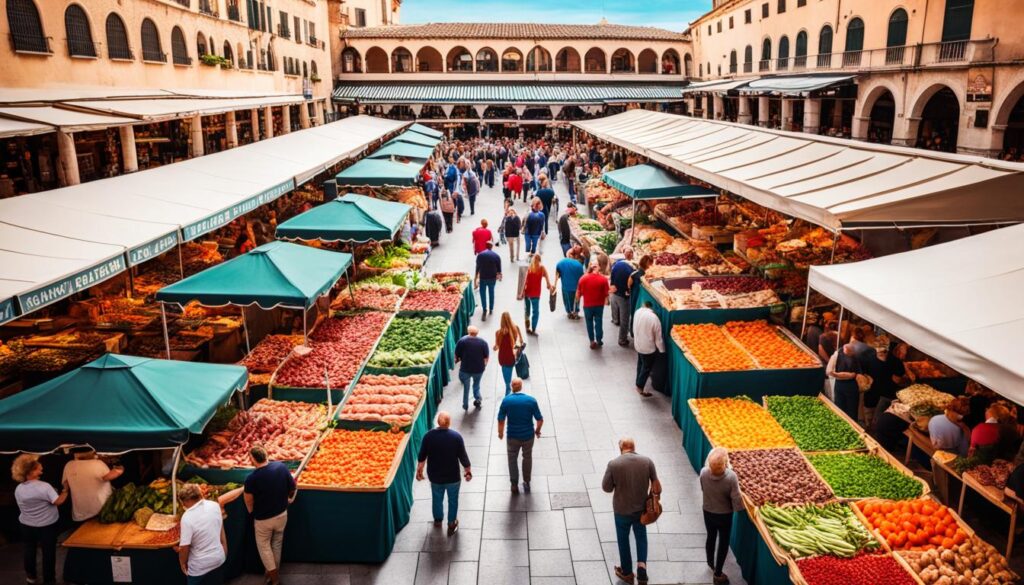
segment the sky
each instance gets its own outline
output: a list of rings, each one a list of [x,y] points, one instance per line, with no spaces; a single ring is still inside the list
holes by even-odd
[[[614,24],[653,26],[675,31],[685,30],[689,23],[710,9],[712,0],[477,0],[402,0],[400,20],[402,24],[413,24],[433,22],[531,22],[559,24],[596,24],[603,18]]]

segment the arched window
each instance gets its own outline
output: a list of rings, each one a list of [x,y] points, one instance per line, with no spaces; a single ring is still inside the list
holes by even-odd
[[[69,54],[75,56],[97,57],[88,18],[82,7],[76,4],[70,4],[65,11],[65,25]]]
[[[573,47],[565,47],[557,53],[555,61],[555,68],[556,72],[570,72],[577,73],[581,72],[581,60],[578,52]]]
[[[658,58],[656,53],[650,49],[643,49],[637,57],[637,72],[645,74],[658,74]]]
[[[361,60],[359,52],[353,47],[347,47],[342,52],[342,73],[361,73],[362,71]]]
[[[962,53],[965,42],[971,38],[971,32],[973,21],[974,0],[946,0],[941,41],[945,43],[958,43],[958,45],[946,45],[940,52],[940,60],[953,59],[955,52],[960,52],[960,58],[964,57]]]
[[[552,69],[551,57],[549,52],[542,47],[536,46],[528,53],[526,61],[526,70],[532,72],[550,72]]]
[[[233,50],[228,41],[225,41],[223,47],[223,57],[231,67],[235,67],[235,63],[233,54]]]
[[[176,26],[172,28],[171,37],[172,61],[175,65],[190,65],[192,61],[188,54],[187,46],[184,35],[180,27]]]
[[[199,57],[208,54],[207,45],[207,41],[205,35],[201,32],[197,32],[197,53]]]
[[[584,58],[584,69],[586,73],[606,73],[607,71],[606,57],[604,51],[596,47],[587,51]]]
[[[444,72],[444,60],[440,52],[434,48],[429,46],[425,46],[418,51],[415,58],[416,70],[420,72]]]
[[[698,77],[701,78],[703,77],[703,64],[699,64],[698,69]]]
[[[859,18],[854,18],[848,23],[843,60],[843,67],[856,67],[860,65],[864,39],[864,22]]]
[[[448,52],[447,63],[448,71],[471,72],[474,70],[474,62],[471,53],[465,48],[461,46],[457,46]]]
[[[303,61],[302,66],[302,75],[305,79],[309,77],[308,64],[307,62]]]
[[[822,69],[831,68],[831,62],[833,47],[833,31],[830,25],[824,25],[819,34],[819,43],[817,64],[817,68]]]
[[[729,65],[729,74],[736,74],[738,71],[738,60],[737,51],[733,50],[730,52]]]
[[[413,61],[412,54],[406,49],[402,47],[398,47],[392,53],[392,72],[397,73],[410,73],[414,72]]]
[[[779,41],[777,64],[777,70],[787,70],[789,66],[789,40],[787,36],[782,36]]]
[[[367,50],[365,57],[366,73],[389,73],[389,58],[386,52],[382,48],[374,46]]]
[[[891,65],[898,65],[903,63],[905,54],[904,47],[906,43],[906,39],[908,26],[908,17],[907,12],[900,7],[891,14],[888,25],[887,39],[886,64]]]
[[[620,48],[613,53],[611,61],[611,73],[635,73],[635,66],[633,54],[628,50],[624,48]]]
[[[7,0],[7,10],[8,26],[15,51],[42,53],[50,53],[49,41],[44,34],[38,10],[33,0]]]
[[[315,78],[319,78],[318,72],[317,65],[315,61],[311,61],[310,64],[310,77],[311,79]]]
[[[130,60],[134,58],[131,52],[126,28],[123,21],[118,14],[112,12],[108,16],[105,23],[106,37],[106,41],[108,49],[108,58],[113,59]]]
[[[794,67],[798,69],[802,69],[806,67],[806,58],[808,49],[807,44],[808,39],[806,31],[801,31],[796,35]]]
[[[166,62],[166,56],[163,52],[159,35],[156,25],[151,19],[147,18],[142,21],[141,32],[143,59],[145,61]]]
[[[680,60],[678,52],[673,49],[669,49],[662,55],[662,60],[661,73],[670,75],[674,74],[678,74],[682,72],[680,66]]]
[[[498,72],[498,61],[496,52],[492,49],[486,47],[479,50],[476,55],[476,72]]]
[[[215,55],[216,55],[216,49],[217,47],[213,37],[209,37],[208,40],[208,54]]]
[[[766,71],[770,69],[770,61],[772,57],[772,44],[770,38],[764,38],[762,45],[761,57],[759,65],[759,71]]]
[[[753,66],[753,51],[751,45],[746,45],[744,52],[744,56],[743,69],[744,73],[748,73],[752,72]]]
[[[272,71],[277,71],[276,62],[272,47],[268,44],[267,49],[263,52],[266,60],[266,64],[267,70]]]
[[[504,72],[523,72],[523,60],[521,52],[514,48],[508,48],[502,53],[501,60],[501,70]]]
[[[688,52],[684,56],[684,76],[690,78],[688,77],[692,77],[692,57]]]

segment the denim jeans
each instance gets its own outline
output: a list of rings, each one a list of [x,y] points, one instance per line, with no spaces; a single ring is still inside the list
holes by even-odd
[[[503,379],[505,383],[505,396],[508,396],[511,392],[511,381],[513,377],[514,371],[514,366],[506,366],[502,365],[501,368]]]
[[[576,293],[576,289],[566,289],[562,288],[562,296],[563,306],[567,314],[578,313],[578,309],[575,298]]]
[[[549,233],[549,223],[551,212],[551,205],[542,207],[542,211],[544,215],[544,234]]]
[[[489,310],[493,311],[494,307],[494,297],[496,281],[494,280],[485,280],[481,279],[479,282],[480,287],[479,291],[482,310],[483,312],[487,312]]]
[[[187,576],[186,585],[221,585],[224,581],[224,577],[223,564],[221,566],[202,575],[198,576]]]
[[[535,235],[525,234],[524,237],[525,241],[526,253],[529,254],[537,252],[537,248],[538,242],[540,238],[540,234]]]
[[[453,523],[457,518],[459,495],[461,482],[457,482],[445,484],[431,483],[432,505],[433,521],[441,522],[443,515],[443,501],[446,492],[448,497],[448,514],[447,519],[449,524]]]
[[[538,323],[540,311],[540,297],[525,297],[524,299],[525,317],[528,323],[530,323],[530,328],[535,331]]]
[[[646,385],[655,364],[659,357],[659,352],[656,351],[648,354],[638,353],[637,368],[635,383],[637,387],[643,389]]]
[[[613,324],[616,324],[618,328],[618,341],[621,345],[627,343],[630,329],[630,309],[631,305],[628,298],[617,294],[612,294],[610,298],[611,314]]]
[[[583,310],[589,339],[593,342],[602,342],[603,338],[603,317],[604,305],[594,307],[585,307]]]
[[[474,400],[480,400],[481,398],[480,386],[483,373],[468,373],[464,372],[460,369],[458,376],[460,381],[463,385],[463,405],[464,409],[468,409],[468,400],[470,389],[470,385],[472,382]]]
[[[572,247],[572,243],[560,243],[560,246],[563,253],[563,257],[566,257],[568,252]]]
[[[629,539],[630,529],[633,533],[636,541],[637,562],[646,564],[648,543],[646,526],[640,522],[641,513],[626,516],[614,514],[617,540],[620,558],[620,567],[625,574],[633,574],[633,565]]]

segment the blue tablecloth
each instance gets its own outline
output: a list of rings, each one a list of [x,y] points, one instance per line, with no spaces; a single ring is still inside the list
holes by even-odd
[[[742,576],[748,585],[792,585],[789,575],[788,567],[777,563],[757,528],[744,510],[734,514],[730,545],[741,571]]]

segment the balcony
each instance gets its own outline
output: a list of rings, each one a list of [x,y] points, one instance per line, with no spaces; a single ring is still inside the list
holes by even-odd
[[[307,40],[307,44],[308,44],[313,47],[317,47],[319,46],[318,41],[316,36],[312,34],[308,36]]]

